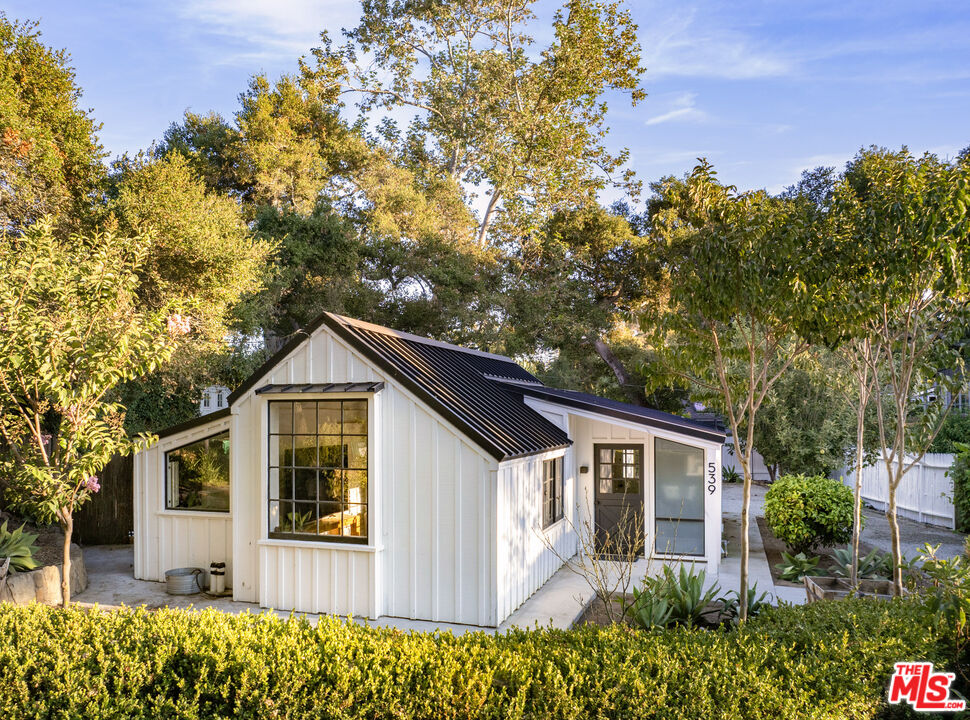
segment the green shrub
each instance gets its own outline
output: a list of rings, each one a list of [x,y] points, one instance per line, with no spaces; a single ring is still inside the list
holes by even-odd
[[[4,521],[0,528],[0,565],[6,558],[10,558],[10,570],[17,571],[28,571],[39,567],[39,563],[32,557],[38,548],[34,544],[38,535],[24,532],[24,525],[12,531],[7,530],[8,521]]]
[[[970,415],[961,415],[951,412],[929,447],[928,452],[935,453],[959,453],[958,444],[970,444]]]
[[[958,530],[966,533],[970,528],[970,444],[955,442],[953,446],[953,452],[956,453],[953,463],[946,473],[953,480],[953,502],[955,509]]]
[[[732,631],[714,631],[679,628],[648,633],[626,627],[515,631],[504,635],[403,633],[389,628],[373,629],[324,617],[315,627],[301,619],[282,620],[272,615],[226,615],[216,611],[144,610],[105,611],[37,606],[0,606],[0,704],[5,718],[282,718],[671,718],[869,718],[885,708],[885,689],[894,661],[927,660],[946,666],[938,628],[922,605],[913,601],[850,600],[770,609]]]
[[[819,476],[787,475],[774,482],[766,493],[764,505],[765,519],[772,532],[794,552],[806,552],[819,547],[827,547],[848,542],[852,535],[853,511],[853,491],[836,480]]]

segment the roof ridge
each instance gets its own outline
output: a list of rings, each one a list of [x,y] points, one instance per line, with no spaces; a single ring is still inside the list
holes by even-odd
[[[515,360],[507,356],[452,344],[413,334],[361,320],[344,316],[329,311],[324,313],[342,324],[407,340],[462,353],[479,356],[511,363],[521,367]]]

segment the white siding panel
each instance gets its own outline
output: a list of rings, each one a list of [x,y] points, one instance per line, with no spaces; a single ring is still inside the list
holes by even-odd
[[[500,463],[498,471],[497,495],[498,521],[498,622],[503,621],[562,566],[560,557],[569,558],[576,552],[576,536],[570,524],[565,518],[544,530],[542,526],[542,465],[544,460],[563,455],[564,492],[564,512],[569,514],[575,472],[571,447],[565,451],[552,452]]]

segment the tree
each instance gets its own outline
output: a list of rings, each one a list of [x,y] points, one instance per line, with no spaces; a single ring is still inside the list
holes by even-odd
[[[37,23],[11,21],[0,11],[0,122],[0,232],[16,235],[47,214],[57,215],[62,226],[86,214],[91,194],[104,175],[103,159],[105,154],[95,134],[100,128],[79,105],[81,92],[76,84],[69,56],[64,50],[54,50],[41,43]]]
[[[201,387],[224,381],[213,369],[226,367],[227,358],[246,362],[231,342],[236,333],[252,333],[253,322],[242,310],[249,305],[244,302],[259,292],[270,277],[270,264],[276,249],[273,241],[253,236],[236,199],[208,190],[185,157],[174,154],[156,159],[143,155],[114,162],[105,204],[98,211],[98,225],[118,235],[142,237],[148,246],[139,270],[139,303],[144,310],[153,311],[172,303],[195,302],[192,331],[169,362],[151,376],[117,387],[118,398],[127,406],[126,425],[131,433],[154,429],[182,421],[195,413]]]
[[[725,415],[744,476],[741,539],[740,606],[743,620],[747,609],[751,462],[758,415],[768,394],[794,361],[806,352],[810,343],[799,337],[803,319],[814,310],[814,270],[810,261],[812,241],[803,210],[797,201],[773,198],[762,192],[738,194],[733,187],[721,185],[708,163],[700,164],[682,181],[668,179],[659,186],[661,196],[655,204],[651,230],[664,259],[669,290],[664,296],[653,298],[640,324],[653,335],[653,346],[672,373],[709,395],[709,402]]]
[[[142,310],[138,299],[139,273],[148,249],[142,240],[108,234],[57,240],[49,220],[36,223],[19,238],[0,238],[0,429],[4,442],[2,466],[7,476],[9,500],[45,522],[57,521],[64,533],[62,595],[65,607],[70,601],[70,550],[74,512],[100,487],[97,476],[114,454],[125,455],[147,446],[151,437],[129,438],[123,427],[123,407],[108,398],[118,383],[152,372],[170,357],[190,321],[171,304],[153,311]]]
[[[346,33],[348,44],[336,52],[325,33],[322,47],[315,50],[317,71],[340,81],[343,91],[360,95],[362,111],[407,109],[413,118],[404,134],[387,118],[382,125],[385,137],[402,143],[424,162],[431,162],[464,188],[475,188],[468,199],[473,202],[477,192],[484,192],[485,208],[478,218],[477,243],[521,241],[555,211],[588,203],[610,182],[634,190],[631,173],[621,171],[629,153],[610,154],[603,144],[607,106],[603,95],[612,91],[629,94],[634,104],[645,96],[640,87],[640,47],[630,13],[618,4],[570,0],[553,15],[552,42],[541,48],[526,26],[535,19],[534,2],[424,3],[363,0],[361,25]],[[366,66],[356,62],[366,56]]]
[[[853,429],[851,411],[840,388],[839,365],[827,350],[817,349],[782,375],[767,395],[763,406],[758,414],[754,432],[754,447],[762,456],[773,482],[780,474],[801,474],[811,476],[827,476],[842,469],[851,451]]]
[[[657,282],[658,266],[649,253],[649,240],[634,233],[628,218],[616,211],[595,205],[554,214],[537,239],[521,257],[518,282],[510,283],[508,310],[513,320],[507,324],[506,353],[532,353],[537,346],[556,351],[573,362],[588,366],[585,356],[596,358],[615,377],[610,387],[618,389],[620,398],[637,405],[646,404],[643,380],[636,371],[637,359],[631,361],[626,350],[636,350],[636,358],[646,363],[649,351],[628,335],[621,340],[623,320],[637,310]],[[616,343],[621,343],[625,346],[617,354]]]
[[[928,402],[927,395],[960,388],[966,382],[961,344],[968,322],[970,259],[966,250],[970,236],[970,164],[962,160],[948,164],[929,154],[915,159],[905,148],[897,153],[875,148],[863,151],[850,163],[836,191],[834,210],[838,235],[847,238],[840,279],[851,289],[849,298],[860,319],[860,335],[868,350],[864,354],[872,384],[871,400],[876,410],[878,436],[888,477],[887,515],[891,529],[894,563],[894,585],[897,595],[902,592],[902,557],[897,516],[896,492],[907,471],[924,456],[946,419],[950,407],[944,402]]]
[[[279,244],[280,250],[267,291],[241,310],[269,332],[271,346],[277,337],[285,337],[323,310],[347,311],[408,330],[462,342],[474,337],[475,319],[480,313],[482,296],[494,291],[495,259],[474,244],[472,219],[455,182],[417,163],[407,163],[391,148],[384,147],[342,119],[336,85],[307,67],[300,75],[283,77],[273,84],[261,76],[254,77],[231,126],[216,115],[187,115],[181,124],[170,127],[156,155],[181,154],[213,191],[226,193],[238,201],[260,237]]]

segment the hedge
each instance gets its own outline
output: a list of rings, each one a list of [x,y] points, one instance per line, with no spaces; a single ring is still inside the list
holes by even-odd
[[[885,689],[894,661],[927,659],[944,664],[938,633],[917,602],[850,600],[772,609],[735,631],[673,630],[651,633],[623,628],[515,631],[499,636],[482,633],[406,633],[325,618],[315,627],[298,617],[285,620],[262,614],[227,615],[216,611],[59,609],[40,606],[0,606],[0,707],[5,720],[21,718],[767,718],[868,718],[885,709]]]

